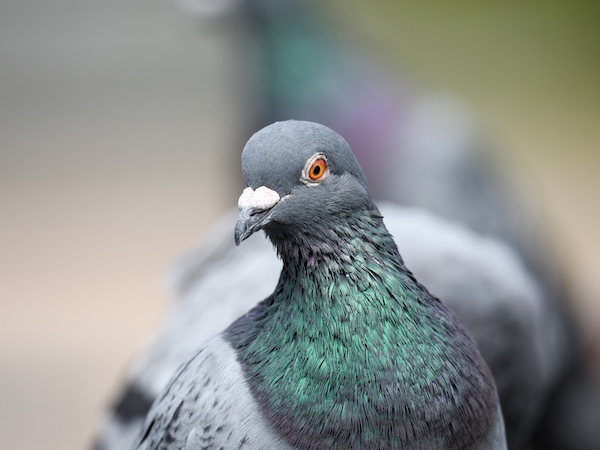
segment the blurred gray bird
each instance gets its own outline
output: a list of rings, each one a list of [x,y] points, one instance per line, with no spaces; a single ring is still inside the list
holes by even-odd
[[[493,379],[474,342],[456,316],[414,279],[406,267],[369,193],[364,176],[347,143],[331,129],[311,122],[285,121],[268,126],[251,137],[242,153],[242,170],[247,186],[239,200],[239,217],[235,229],[236,244],[263,229],[284,263],[274,292],[205,345],[182,365],[150,409],[135,449],[219,448],[344,449],[506,449],[505,431]]]

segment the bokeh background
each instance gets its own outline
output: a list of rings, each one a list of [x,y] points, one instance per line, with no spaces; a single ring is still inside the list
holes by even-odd
[[[244,37],[234,21],[194,18],[169,0],[55,0],[3,0],[0,4],[0,449],[79,449],[87,446],[130,356],[156,326],[169,300],[162,273],[171,261],[200,240],[203,232],[222,211],[235,205],[240,185],[238,154],[249,132],[247,119],[254,95],[244,67]],[[589,337],[597,333],[600,316],[600,5],[597,1],[444,1],[334,0],[328,7],[337,27],[391,71],[410,73],[424,86],[443,88],[467,100],[481,117],[505,160],[519,170],[541,205],[559,258],[563,259],[575,291],[578,316]]]

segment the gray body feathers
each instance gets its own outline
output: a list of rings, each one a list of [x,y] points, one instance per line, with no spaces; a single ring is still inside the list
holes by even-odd
[[[162,401],[154,405],[148,415],[151,420],[147,421],[141,437],[144,441],[137,447],[141,450],[177,449],[193,450],[242,449],[264,450],[273,449],[287,450],[291,448],[275,435],[262,417],[256,404],[244,379],[242,370],[230,345],[218,336],[211,339],[183,366],[171,381],[163,395]]]

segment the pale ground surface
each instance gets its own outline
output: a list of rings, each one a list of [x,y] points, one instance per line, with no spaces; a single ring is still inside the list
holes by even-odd
[[[160,280],[167,264],[196,241],[221,210],[235,205],[239,184],[232,186],[239,170],[230,157],[232,148],[240,145],[241,111],[236,102],[232,43],[224,29],[201,29],[181,16],[171,2],[154,0],[138,3],[113,0],[82,3],[69,0],[53,2],[9,0],[0,9],[0,449],[84,449],[127,360],[156,325],[169,297]],[[598,280],[600,231],[599,171],[600,107],[598,83],[565,78],[555,82],[567,91],[557,95],[552,84],[545,90],[535,84],[531,89],[516,82],[497,93],[495,79],[478,65],[478,59],[440,61],[435,33],[454,35],[462,28],[440,30],[428,15],[431,29],[413,29],[431,40],[422,42],[430,58],[415,59],[405,45],[403,56],[436,83],[444,83],[470,100],[515,160],[536,180],[565,258],[585,301],[578,305],[590,327],[600,317],[600,285]],[[469,82],[459,74],[469,72],[469,64],[481,72]],[[369,19],[361,31],[376,42]],[[461,34],[443,44],[461,46]],[[446,73],[436,73],[434,59]]]

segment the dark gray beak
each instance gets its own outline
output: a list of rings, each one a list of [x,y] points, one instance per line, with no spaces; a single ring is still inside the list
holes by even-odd
[[[261,229],[269,222],[272,209],[280,200],[279,194],[271,189],[261,186],[254,191],[249,187],[244,190],[238,201],[239,217],[235,227],[235,231],[234,235],[236,246],[257,231]]]

